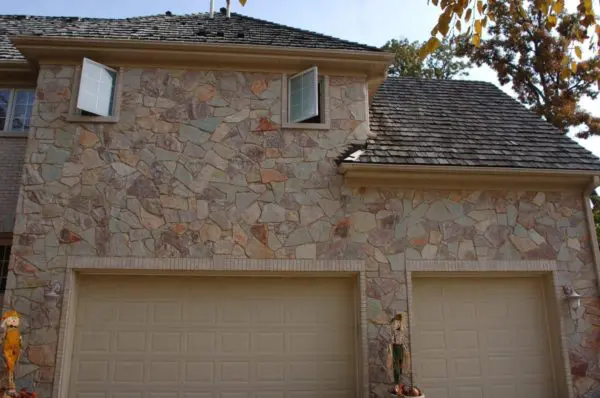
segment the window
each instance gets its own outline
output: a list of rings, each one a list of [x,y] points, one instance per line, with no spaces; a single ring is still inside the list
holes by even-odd
[[[327,104],[327,89],[328,81],[325,76],[319,76],[317,67],[312,67],[288,78],[284,83],[286,91],[283,99],[286,103],[284,110],[288,113],[284,118],[284,127],[290,128],[323,129],[329,128]]]
[[[292,123],[304,122],[319,115],[318,98],[318,69],[314,67],[290,77],[288,84],[289,86],[289,121]]]
[[[116,122],[118,110],[118,98],[117,93],[119,84],[118,79],[120,73],[116,70],[104,65],[86,58],[84,58],[81,68],[76,80],[77,84],[76,91],[77,93],[76,102],[72,102],[72,109],[69,120],[74,121],[95,122]]]
[[[12,132],[27,133],[29,129],[35,93],[33,89],[0,89],[0,132]]]

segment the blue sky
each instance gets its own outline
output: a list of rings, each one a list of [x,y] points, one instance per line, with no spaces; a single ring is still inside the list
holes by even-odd
[[[245,7],[240,6],[237,0],[232,0],[232,10],[247,15],[367,44],[382,46],[388,39],[402,37],[412,40],[426,40],[437,19],[438,9],[428,4],[426,0],[249,0]],[[110,17],[125,17],[163,13],[168,10],[176,14],[182,14],[208,11],[210,0],[91,0],[26,0],[16,1],[0,0],[0,14],[60,15],[65,16]],[[488,69],[481,68],[471,72],[469,79],[484,80],[497,84],[495,74]],[[600,157],[600,136],[579,142]],[[595,101],[585,101],[582,105],[600,116],[600,99]],[[225,5],[225,0],[214,0],[217,9]],[[505,91],[510,92],[508,88],[504,87]]]

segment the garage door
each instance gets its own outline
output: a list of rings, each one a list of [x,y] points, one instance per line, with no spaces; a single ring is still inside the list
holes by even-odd
[[[79,283],[73,357],[70,380],[70,397],[85,398],[272,398],[355,397],[355,332],[353,282],[350,278],[213,278],[141,276],[114,277],[108,276],[82,276]]]
[[[542,281],[537,278],[421,278],[414,280],[413,297],[414,320],[413,351],[417,381],[424,389],[428,398],[550,398],[555,396],[553,385],[551,358]]]

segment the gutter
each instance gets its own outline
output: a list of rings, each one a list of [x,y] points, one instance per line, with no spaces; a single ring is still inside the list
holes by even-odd
[[[600,177],[594,176],[589,184],[583,194],[583,199],[587,222],[592,245],[592,251],[594,263],[594,268],[596,275],[596,282],[598,290],[597,294],[600,294],[600,249],[598,245],[598,238],[597,238],[595,225],[593,217],[593,213],[589,197],[593,190],[600,185]]]
[[[385,173],[396,172],[405,172],[424,173],[422,172],[441,174],[453,173],[468,174],[474,173],[481,174],[514,175],[514,174],[531,175],[540,175],[557,176],[561,175],[570,176],[600,176],[600,171],[590,170],[548,169],[524,168],[462,166],[430,165],[410,165],[359,163],[342,162],[338,170],[343,174],[354,170],[359,171]]]

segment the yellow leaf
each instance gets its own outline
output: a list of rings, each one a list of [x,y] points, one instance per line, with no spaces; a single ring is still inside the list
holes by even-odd
[[[450,28],[450,24],[452,16],[451,11],[448,9],[444,11],[444,12],[439,18],[437,26],[438,30],[443,36],[447,36],[448,32]]]
[[[248,0],[239,0],[239,2],[242,6],[246,6],[245,5],[247,1]]]
[[[466,18],[464,18],[466,22],[470,21],[472,13],[472,9],[468,9],[466,12],[465,17]]]
[[[477,47],[481,46],[480,45],[481,36],[478,34],[474,34],[472,38],[472,44]]]
[[[552,15],[548,16],[548,23],[549,27],[555,27],[557,23],[557,19],[556,15]]]
[[[570,69],[572,73],[576,73],[577,69],[577,63],[575,62],[571,62],[570,67]]]
[[[564,11],[565,1],[563,0],[556,0],[553,5],[552,8],[553,11],[557,14],[559,14],[563,12]]]
[[[477,3],[477,9],[480,15],[483,13],[483,2],[482,0],[478,0]]]
[[[482,30],[482,21],[480,20],[476,20],[474,26],[474,30],[476,35],[481,36]]]
[[[495,20],[495,16],[493,12],[491,11],[488,12],[488,16],[490,20],[490,21],[494,22]]]
[[[561,65],[564,67],[566,67],[569,63],[570,62],[570,58],[568,56],[564,56],[561,61]]]
[[[580,46],[575,46],[575,51],[576,55],[580,60],[582,57],[582,51]]]
[[[436,37],[432,37],[419,49],[419,53],[420,57],[424,59],[426,56],[434,52],[439,46],[441,44],[439,39]]]
[[[441,44],[439,39],[436,37],[431,37],[427,43],[427,48],[430,53],[433,53],[440,45]]]

